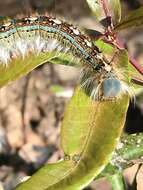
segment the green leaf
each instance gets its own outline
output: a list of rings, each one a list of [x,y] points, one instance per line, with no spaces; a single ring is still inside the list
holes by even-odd
[[[112,186],[112,190],[118,190],[116,189],[121,190],[125,190],[126,188],[125,182],[123,177],[121,173],[117,173],[117,174],[110,176],[107,177],[107,179],[111,182]]]
[[[140,27],[143,23],[143,7],[140,7],[140,8],[133,11],[126,17],[121,19],[121,21],[117,26],[116,24],[115,30],[117,31],[128,28],[135,27],[133,28],[138,27]]]
[[[70,66],[78,67],[83,66],[81,64],[81,60],[79,61],[80,60],[75,57],[72,56],[74,55],[62,53],[59,53],[58,56],[56,56],[50,59],[50,63],[55,64],[60,64]]]
[[[128,95],[123,95],[116,101],[94,101],[83,92],[80,87],[78,87],[67,108],[65,114],[64,119],[62,124],[61,135],[61,145],[65,154],[65,161],[63,161],[63,165],[57,165],[60,166],[58,172],[56,169],[56,164],[50,169],[46,166],[45,170],[40,170],[40,175],[38,172],[32,177],[26,182],[18,186],[17,190],[68,190],[77,190],[81,189],[91,182],[104,168],[109,161],[115,148],[122,131],[124,124],[128,107],[129,101]],[[128,58],[125,51],[121,51],[118,57],[117,64],[119,69],[125,69],[128,65]],[[128,79],[128,72],[124,72],[125,76],[125,80]],[[52,172],[53,181],[49,176]],[[67,164],[69,166],[65,168],[64,164]],[[47,172],[45,176],[46,169]]]
[[[116,48],[112,46],[114,45],[112,45],[107,43],[100,39],[98,40],[97,41],[96,39],[95,44],[104,54],[111,55],[113,56],[116,51]]]
[[[60,162],[53,164],[48,164],[43,167],[31,177],[25,182],[22,183],[17,186],[16,190],[45,190],[49,185],[49,187],[56,183],[63,178],[63,176],[67,175],[67,172],[74,166],[72,162],[68,161],[60,161]]]
[[[94,101],[89,97],[78,87],[66,110],[65,115],[62,126],[61,137],[61,143],[63,150],[65,154],[65,160],[55,164],[48,165],[43,168],[35,174],[27,181],[18,186],[15,190],[65,190],[76,190],[80,189],[84,187],[91,182],[93,178],[99,174],[110,160],[112,153],[116,146],[119,137],[120,137],[125,120],[129,102],[129,98],[128,95],[123,95],[115,101]],[[55,63],[64,64],[69,64],[70,62],[69,58],[63,56],[59,53],[59,57],[61,55],[61,59],[57,59],[57,55],[53,52],[51,53],[41,53],[38,55],[30,55],[22,59],[17,59],[10,64],[6,67],[0,65],[0,87],[26,74],[35,68],[39,65],[44,63],[48,61]],[[124,68],[128,63],[128,59],[124,56],[119,55],[119,68]],[[72,62],[73,65],[79,66],[81,64],[78,62]],[[125,79],[129,77],[127,71],[125,74]]]
[[[125,49],[121,49],[120,51],[119,49],[117,56],[117,60],[116,58],[114,63],[115,65],[116,71],[117,73],[121,72],[120,73],[122,76],[120,80],[123,82],[124,82],[129,86],[131,82],[131,78],[129,70],[129,59],[127,51]]]
[[[80,160],[73,172],[72,176],[67,177],[67,181],[71,180],[72,184],[76,184],[77,186],[81,185],[82,187],[91,181],[105,166],[109,160],[117,142],[117,138],[119,137],[122,130],[123,124],[125,120],[125,117],[128,105],[128,97],[123,97],[117,102],[94,102],[86,97],[87,96],[80,91],[76,91],[77,95],[72,98],[73,102],[68,107],[65,114],[65,119],[63,123],[61,135],[61,141],[63,149],[66,155],[70,155],[71,158],[74,158],[75,155],[79,156]],[[57,186],[54,186],[56,190]]]
[[[58,53],[52,52],[51,53],[47,52],[48,53],[41,53],[37,55],[33,54],[31,54],[23,59],[22,58],[18,58],[14,60],[6,66],[1,64],[0,65],[0,88],[5,85],[27,74],[35,68],[42,64],[47,62],[49,61],[53,64],[59,64],[76,66],[80,66],[81,63],[76,59],[73,59],[73,56],[69,54],[70,55],[63,53]]]
[[[121,159],[125,161],[125,162],[124,162],[123,167],[124,167],[124,163],[126,165],[129,164],[133,163],[132,164],[136,161],[137,163],[140,160],[142,160],[143,152],[143,133],[139,133],[141,134],[124,135],[121,140],[120,143],[121,145],[117,147],[116,153],[121,157],[123,158]]]
[[[113,175],[123,172],[123,170],[135,164],[142,163],[143,163],[143,158],[142,160],[143,154],[143,133],[138,133],[140,134],[132,134],[130,135],[126,134],[122,135],[122,136],[113,154],[112,158],[108,164],[105,168],[100,174],[97,178],[103,177],[107,177]]]
[[[127,82],[129,87],[129,89],[131,93],[130,95],[133,96],[139,93],[143,90],[143,87],[140,85],[133,83],[131,79],[133,77],[140,79],[142,82],[143,78],[143,77],[135,68],[129,61],[128,53],[126,49],[121,49],[123,50],[119,50],[118,57],[119,57],[118,62],[120,63],[116,64],[115,62],[115,64],[117,68],[117,72],[119,69],[122,74],[124,71],[124,76],[127,76],[125,77],[124,77],[123,81]],[[128,59],[129,64],[125,63],[125,59],[126,60]],[[115,51],[112,52],[116,52],[116,48]]]
[[[115,147],[124,125],[127,110],[128,106],[129,100],[128,96],[123,96],[117,101],[96,102],[91,100],[79,87],[77,89],[67,108],[62,126],[61,138],[61,142],[67,161],[63,161],[63,164],[67,162],[66,168],[61,166],[57,172],[56,163],[54,167],[49,169],[47,165],[45,169],[41,170],[27,181],[16,188],[16,190],[70,190],[77,190],[82,188],[88,184],[96,175],[100,173],[107,163],[111,157],[111,154]]]

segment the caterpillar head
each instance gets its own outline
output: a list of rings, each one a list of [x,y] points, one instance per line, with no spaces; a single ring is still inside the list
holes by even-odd
[[[116,70],[111,66],[113,65],[107,65],[107,64],[99,70],[94,70],[89,67],[86,66],[82,69],[80,81],[81,83],[81,87],[85,92],[88,96],[89,96],[94,100],[113,100],[119,98],[122,94],[126,93],[131,95],[131,92],[129,88],[127,83],[122,80],[123,79],[122,74],[117,74]]]

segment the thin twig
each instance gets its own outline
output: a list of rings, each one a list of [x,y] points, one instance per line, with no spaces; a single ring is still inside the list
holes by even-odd
[[[101,3],[106,17],[111,17],[110,10],[109,12],[108,4],[107,0],[101,0]]]
[[[32,74],[28,74],[26,77],[26,81],[23,89],[22,104],[21,109],[22,125],[23,133],[23,137],[24,145],[27,141],[26,126],[25,119],[25,113],[27,101],[27,95],[29,84],[30,79],[31,75]]]
[[[143,74],[143,67],[139,64],[135,58],[133,58],[133,56],[129,54],[129,58],[131,63],[142,76]]]

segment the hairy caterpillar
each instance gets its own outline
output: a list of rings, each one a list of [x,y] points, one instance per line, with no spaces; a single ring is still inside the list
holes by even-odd
[[[24,58],[27,54],[32,53],[36,53],[52,51],[63,51],[66,53],[71,52],[75,56],[81,59],[83,63],[81,78],[81,86],[85,91],[89,95],[95,100],[100,99],[111,99],[120,96],[121,92],[126,91],[125,87],[120,80],[120,79],[114,70],[113,66],[107,61],[99,50],[97,46],[95,46],[89,38],[81,33],[76,27],[53,17],[41,16],[36,17],[27,17],[20,19],[9,19],[4,22],[0,26],[0,64],[8,66],[13,60],[20,56]]]

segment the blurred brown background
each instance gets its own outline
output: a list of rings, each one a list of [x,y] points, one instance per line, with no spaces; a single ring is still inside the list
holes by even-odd
[[[61,158],[63,154],[59,145],[59,137],[60,125],[65,106],[71,96],[74,89],[77,83],[80,71],[71,67],[56,66],[45,64],[32,72],[27,76],[12,84],[7,86],[0,90],[0,177],[1,185],[0,189],[10,190],[25,176],[31,175],[40,167],[45,163],[50,162],[54,162]],[[78,25],[84,27],[97,29],[98,27],[95,20],[84,0],[69,1],[65,0],[0,0],[0,15],[9,16],[14,17],[21,14],[26,16],[36,12],[42,14],[46,13],[58,16]],[[141,27],[139,30],[123,31],[121,35],[129,50],[137,59],[141,64],[143,61],[143,31]],[[143,103],[142,96],[137,98],[137,105],[130,104],[125,130],[129,133],[139,132],[143,131]],[[143,4],[143,0],[122,0],[122,5],[123,15],[126,15],[129,11],[139,7]],[[110,190],[111,188],[109,183],[104,179],[99,182],[94,182],[86,189],[106,190]],[[126,177],[128,185],[132,179],[130,176],[134,176],[135,168],[128,171]],[[142,190],[140,185],[143,181],[138,179],[138,190]],[[139,175],[143,175],[141,171]],[[129,184],[127,189],[130,189]],[[143,177],[137,177],[140,179]]]

